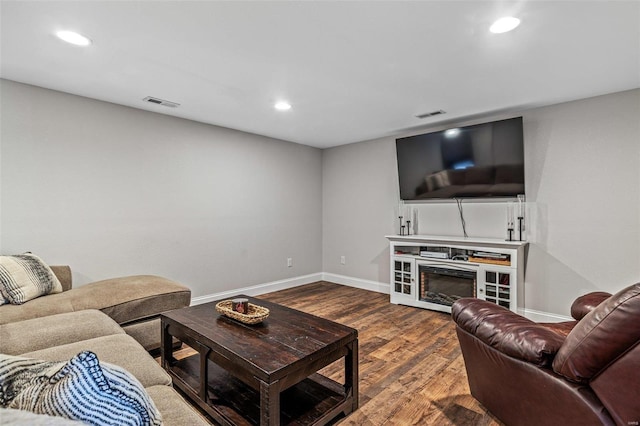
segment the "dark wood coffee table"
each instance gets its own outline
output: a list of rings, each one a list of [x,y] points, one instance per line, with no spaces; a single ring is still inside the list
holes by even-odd
[[[248,297],[251,303],[270,309],[270,316],[260,324],[247,325],[219,314],[215,309],[215,302],[175,310],[161,315],[162,329],[161,361],[163,366],[173,378],[174,385],[195,402],[215,420],[223,425],[324,425],[342,414],[347,415],[358,408],[358,349],[357,330],[337,323],[276,304],[242,295],[232,297]],[[344,385],[317,373],[321,368],[344,358]],[[199,353],[180,360],[173,357],[172,338],[178,338]]]

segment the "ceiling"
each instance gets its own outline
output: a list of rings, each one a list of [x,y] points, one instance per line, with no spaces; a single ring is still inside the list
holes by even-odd
[[[1,36],[0,77],[12,80],[110,102],[323,148],[414,131],[438,124],[594,96],[640,87],[640,1],[280,1],[1,1]],[[90,47],[72,46],[56,38],[53,33],[64,28],[79,32],[94,40]],[[521,25],[510,33],[492,34],[487,29],[496,18],[510,14],[521,19]],[[169,108],[142,101],[147,95],[179,103],[179,108]],[[275,111],[273,103],[284,98],[294,106],[288,111]],[[447,114],[420,120],[415,115],[442,109]]]

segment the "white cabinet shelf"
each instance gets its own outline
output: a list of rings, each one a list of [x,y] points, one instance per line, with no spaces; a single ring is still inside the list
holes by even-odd
[[[391,278],[390,297],[392,303],[401,304],[451,313],[451,304],[461,297],[477,297],[505,307],[515,312],[524,306],[524,265],[527,246],[526,242],[505,241],[494,239],[478,239],[420,235],[404,236],[387,236],[390,243]]]

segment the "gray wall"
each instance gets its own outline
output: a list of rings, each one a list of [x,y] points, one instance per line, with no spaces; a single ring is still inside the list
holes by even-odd
[[[640,280],[640,101],[640,89],[525,111],[507,116],[488,117],[460,125],[524,115],[526,193],[529,205],[530,246],[526,278],[525,309],[567,315],[571,303],[578,295],[595,290],[614,291]],[[384,235],[397,233],[397,209],[399,197],[395,159],[395,137],[376,140],[323,150],[323,271],[383,283],[389,283],[389,249]],[[464,208],[468,236],[504,238],[505,232],[506,203],[465,203]],[[421,234],[462,236],[456,202],[432,203],[415,204],[419,212],[419,230]],[[342,255],[347,257],[346,265],[339,264]],[[442,126],[420,131],[442,130]]]
[[[321,268],[322,212],[321,151],[314,148],[125,107],[8,81],[1,80],[0,185],[0,249],[3,254],[33,251],[50,264],[71,264],[76,285],[114,276],[151,273],[165,276],[188,284],[197,296],[319,272]],[[286,257],[293,257],[293,268],[287,268]]]
[[[381,283],[389,283],[388,245],[384,235],[397,233],[398,182],[393,137],[322,150],[2,80],[0,84],[1,113],[0,146],[0,253],[35,252],[52,264],[71,264],[77,284],[119,275],[154,273],[181,281],[192,287],[194,297],[242,287],[323,272]],[[589,290],[614,291],[640,278],[640,89],[522,112],[525,127],[526,187],[529,204],[530,247],[526,283],[526,309],[567,315],[572,298]],[[505,203],[463,203],[468,234],[473,237],[504,237]],[[462,235],[456,203],[418,203],[420,234]],[[521,114],[485,117],[463,125]],[[286,268],[286,257],[293,257],[294,268]],[[443,129],[437,127],[403,135]]]
[[[379,140],[364,143],[352,144],[323,150],[323,271],[350,277],[385,283],[389,284],[389,261],[386,236],[394,231],[397,218],[396,209],[399,191],[395,157],[395,144],[387,140]],[[340,264],[341,256],[345,256],[345,265]]]

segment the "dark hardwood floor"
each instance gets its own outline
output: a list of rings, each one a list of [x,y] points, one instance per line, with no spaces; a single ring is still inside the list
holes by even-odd
[[[258,297],[338,322],[356,328],[359,333],[359,386],[360,392],[359,409],[336,424],[345,425],[502,425],[470,395],[463,359],[455,333],[455,326],[449,314],[390,304],[388,295],[325,282],[319,282],[262,295]],[[342,381],[343,361],[339,361],[323,369],[321,373],[335,380]],[[178,357],[194,353],[188,346],[177,353]]]

